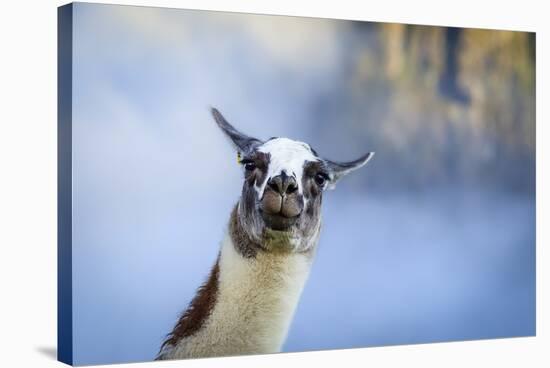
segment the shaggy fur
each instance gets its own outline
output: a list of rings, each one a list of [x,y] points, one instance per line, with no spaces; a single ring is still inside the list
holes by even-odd
[[[309,272],[313,249],[305,253],[291,253],[282,246],[272,245],[277,251],[269,252],[258,249],[251,244],[238,244],[239,230],[228,233],[222,243],[221,253],[208,281],[201,289],[164,344],[157,359],[175,359],[279,352],[286,337],[296,306]],[[230,225],[237,220],[234,210]],[[284,240],[276,239],[284,244]],[[251,248],[254,255],[249,254]]]
[[[197,294],[186,311],[181,316],[173,330],[161,346],[161,351],[167,346],[174,346],[183,338],[191,336],[201,328],[203,324],[210,314],[215,304],[218,291],[219,279],[219,256],[207,280],[198,290]]]

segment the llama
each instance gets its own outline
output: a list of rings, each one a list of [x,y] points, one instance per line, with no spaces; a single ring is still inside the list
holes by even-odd
[[[355,161],[340,163],[321,158],[308,144],[286,138],[274,138],[264,141],[243,134],[230,125],[217,109],[211,108],[214,120],[236,148],[239,163],[243,166],[244,182],[240,199],[233,209],[218,257],[207,279],[162,345],[157,360],[269,353],[279,352],[285,340],[292,318],[311,266],[320,234],[322,192],[327,189],[332,189],[340,178],[366,164],[374,153],[370,152]]]

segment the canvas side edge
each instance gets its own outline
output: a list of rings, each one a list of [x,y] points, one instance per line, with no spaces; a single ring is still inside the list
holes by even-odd
[[[58,197],[57,201],[58,217],[57,233],[58,237],[57,244],[58,248],[57,261],[58,280],[57,285],[58,289],[57,294],[57,359],[62,362],[71,365],[73,364],[73,335],[72,284],[72,94],[73,8],[73,4],[68,4],[58,8],[58,31],[57,35],[58,47],[57,77],[58,91],[57,110],[58,108],[57,147],[58,180],[57,189]]]

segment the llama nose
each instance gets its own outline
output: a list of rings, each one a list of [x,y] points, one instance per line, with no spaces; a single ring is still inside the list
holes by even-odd
[[[271,189],[283,196],[286,194],[290,194],[294,192],[298,189],[296,180],[293,176],[289,176],[283,171],[280,175],[273,177],[269,180],[268,185]]]

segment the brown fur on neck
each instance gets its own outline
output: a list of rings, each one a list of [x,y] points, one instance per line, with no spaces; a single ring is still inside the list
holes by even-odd
[[[160,353],[167,346],[175,346],[184,338],[192,335],[200,329],[210,314],[215,304],[218,290],[219,276],[219,260],[220,254],[213,267],[207,280],[198,290],[196,295],[191,302],[189,306],[181,316],[175,326],[161,346]],[[261,247],[251,242],[238,220],[237,209],[238,204],[232,211],[229,223],[229,232],[237,251],[245,258],[254,258]],[[162,359],[162,354],[158,355],[157,359]]]
[[[200,329],[212,310],[215,304],[218,290],[219,276],[219,254],[217,259],[206,282],[198,289],[197,293],[186,310],[181,316],[171,333],[169,333],[166,339],[161,346],[160,353],[166,345],[176,346],[181,339],[192,335]],[[162,359],[161,353],[156,359]]]
[[[217,297],[219,286],[219,275],[220,269],[219,265],[221,253],[219,254],[207,280],[198,290],[196,295],[179,319],[174,328],[167,336],[161,347],[159,354],[156,359],[160,360],[164,359],[163,352],[164,348],[170,346],[175,347],[181,340],[194,334],[200,330],[210,315],[217,301]],[[236,251],[244,258],[256,258],[258,253],[267,251],[263,246],[253,242],[243,228],[238,217],[238,203],[232,211],[229,223],[229,234]],[[300,253],[304,253],[311,257],[314,255],[315,246]]]

